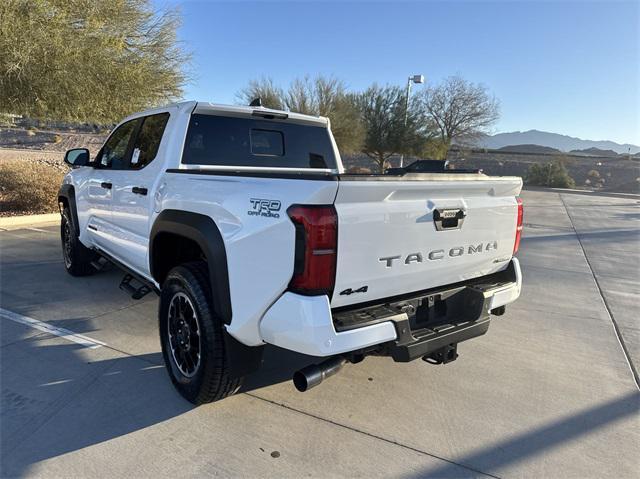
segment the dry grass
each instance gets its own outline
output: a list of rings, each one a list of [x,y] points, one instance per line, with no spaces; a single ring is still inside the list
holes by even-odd
[[[57,211],[57,193],[65,173],[61,165],[55,165],[45,161],[24,160],[16,159],[3,159],[0,163],[0,216],[9,216],[30,214],[53,213]]]

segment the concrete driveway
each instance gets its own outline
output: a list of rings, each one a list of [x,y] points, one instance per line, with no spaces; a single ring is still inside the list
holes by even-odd
[[[359,365],[348,365],[340,374],[305,394],[297,393],[290,381],[292,372],[314,359],[268,348],[263,370],[247,379],[242,393],[218,403],[194,408],[174,392],[162,365],[156,322],[157,297],[150,296],[135,302],[117,288],[122,275],[116,268],[84,279],[73,278],[64,273],[56,228],[25,229],[1,232],[0,297],[1,476],[92,477],[167,477],[171,476],[326,477],[636,477],[640,476],[640,397],[630,363],[640,364],[639,292],[640,276],[640,201],[636,198],[568,193],[525,191],[525,228],[520,256],[525,280],[522,298],[501,317],[495,318],[487,335],[460,345],[458,361],[445,366],[431,366],[421,361],[401,365],[384,358],[369,358]]]

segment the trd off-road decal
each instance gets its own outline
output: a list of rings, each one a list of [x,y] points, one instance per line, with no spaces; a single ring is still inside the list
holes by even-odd
[[[278,200],[263,199],[255,198],[250,199],[251,208],[248,212],[248,215],[253,216],[260,216],[272,218],[279,218],[280,216],[279,212],[281,208],[281,202]]]

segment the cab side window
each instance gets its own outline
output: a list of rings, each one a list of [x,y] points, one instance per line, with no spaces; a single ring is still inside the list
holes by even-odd
[[[130,165],[130,169],[139,169],[143,168],[151,162],[156,157],[165,128],[169,118],[169,113],[162,113],[145,117],[139,132],[135,141],[131,158]]]
[[[123,124],[114,131],[102,148],[96,160],[96,164],[99,168],[116,169],[123,169],[127,168],[128,164],[129,145],[140,121],[139,119],[134,119]]]

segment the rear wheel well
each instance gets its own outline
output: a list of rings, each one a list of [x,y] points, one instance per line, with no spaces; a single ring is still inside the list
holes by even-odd
[[[151,265],[151,269],[154,279],[161,285],[172,268],[182,264],[194,261],[207,261],[206,255],[197,242],[189,238],[174,233],[164,232],[160,232],[153,238]]]

